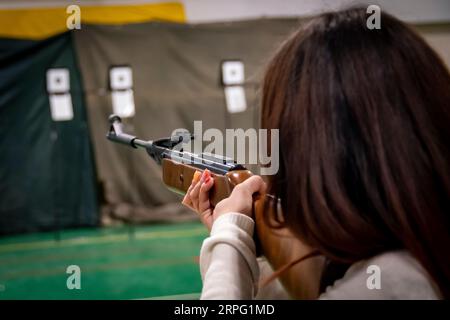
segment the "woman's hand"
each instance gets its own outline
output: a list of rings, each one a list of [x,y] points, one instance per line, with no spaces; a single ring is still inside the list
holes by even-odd
[[[221,215],[231,212],[237,212],[252,217],[253,199],[253,194],[258,193],[264,193],[266,188],[266,184],[260,176],[253,176],[236,186],[229,197],[222,200],[214,208],[209,201],[209,192],[213,186],[214,182],[209,171],[206,169],[201,175],[198,170],[194,175],[192,182],[182,202],[185,205],[191,208],[200,215],[200,219],[210,231],[214,221]]]
[[[192,209],[198,213],[203,224],[205,224],[209,231],[211,229],[213,221],[213,208],[209,200],[209,190],[213,187],[214,181],[211,177],[209,170],[205,169],[203,174],[199,171],[195,172],[190,186],[187,191],[185,196],[182,202],[183,205],[187,206]]]

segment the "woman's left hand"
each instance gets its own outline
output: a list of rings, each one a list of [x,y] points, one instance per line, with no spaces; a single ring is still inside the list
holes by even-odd
[[[206,169],[200,177],[200,172],[195,174],[192,182],[182,202],[182,203],[200,214],[200,219],[210,231],[214,221],[220,216],[227,213],[234,212],[240,213],[252,217],[253,201],[253,195],[256,193],[264,193],[266,189],[266,184],[260,176],[253,176],[241,183],[235,186],[230,196],[220,201],[214,208],[209,201],[209,192],[213,185],[214,181],[209,171]]]
[[[196,171],[190,186],[186,193],[186,194],[182,201],[182,204],[190,208],[199,214],[200,219],[205,225],[210,231],[213,223],[213,210],[214,208],[211,204],[209,200],[209,192],[213,185],[214,181],[210,174],[209,170],[205,169],[202,174],[200,171]]]

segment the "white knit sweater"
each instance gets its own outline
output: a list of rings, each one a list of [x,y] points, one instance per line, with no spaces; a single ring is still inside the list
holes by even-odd
[[[203,283],[201,299],[258,299],[262,298],[285,299],[289,298],[279,282],[259,290],[258,285],[260,277],[265,277],[273,271],[263,258],[256,258],[253,238],[254,222],[251,218],[239,213],[229,213],[221,216],[214,222],[210,236],[204,240],[200,255],[200,267]],[[439,299],[439,292],[422,267],[412,256],[405,251],[391,251],[354,264],[349,268],[342,279],[338,280],[321,295],[319,299]],[[371,285],[373,278],[369,279],[372,275],[373,269],[372,265],[379,270],[379,283],[375,282],[375,289]]]

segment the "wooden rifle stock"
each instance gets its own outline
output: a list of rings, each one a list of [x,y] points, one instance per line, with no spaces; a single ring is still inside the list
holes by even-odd
[[[255,197],[254,214],[256,227],[255,238],[258,252],[264,255],[272,266],[274,270],[278,270],[290,262],[297,260],[314,250],[300,241],[286,228],[276,228],[266,223],[267,219],[275,224],[276,218],[280,213],[281,207],[273,205],[274,197],[267,195],[259,195]],[[297,264],[280,274],[279,279],[292,298],[299,299],[314,299],[318,297],[320,279],[323,267],[323,259],[319,257],[314,257]],[[185,194],[191,184],[195,171],[203,171],[188,164],[181,163],[168,159],[162,159],[163,181],[170,189],[178,193]],[[210,192],[210,202],[214,206],[223,199],[229,196],[235,186],[250,177],[252,173],[248,170],[233,170],[223,175],[210,173],[214,181],[214,185]],[[264,220],[264,215],[269,218]]]

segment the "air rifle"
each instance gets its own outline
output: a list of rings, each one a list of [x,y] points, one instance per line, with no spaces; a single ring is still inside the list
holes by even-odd
[[[123,132],[121,120],[119,116],[115,115],[111,115],[109,119],[111,127],[106,137],[111,141],[119,143],[135,148],[144,148],[152,159],[162,166],[162,177],[163,181],[168,188],[178,193],[183,194],[187,191],[192,181],[195,171],[201,171],[208,169],[214,179],[214,186],[210,193],[210,202],[214,206],[221,200],[229,196],[234,186],[242,182],[253,174],[241,165],[236,163],[233,159],[205,153],[199,155],[183,151],[182,145],[186,140],[190,140],[192,136],[187,137],[185,132],[173,136],[152,141],[145,141]]]

